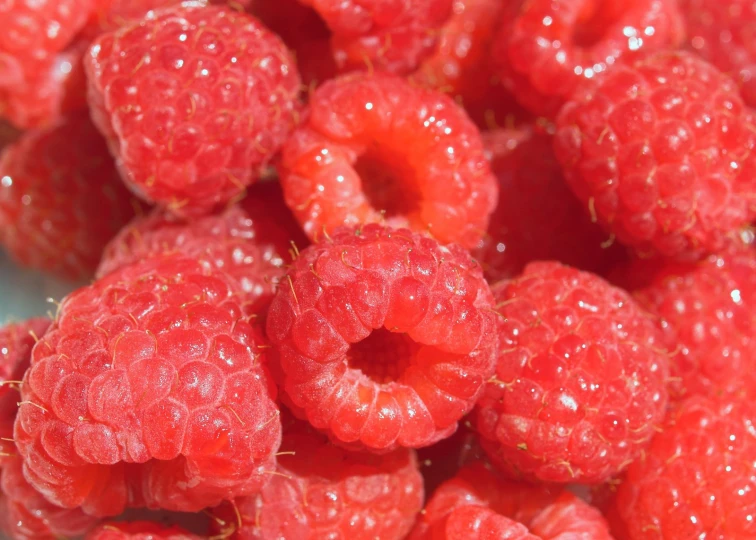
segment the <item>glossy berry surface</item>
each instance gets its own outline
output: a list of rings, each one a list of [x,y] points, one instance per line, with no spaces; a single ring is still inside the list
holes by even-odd
[[[555,148],[568,182],[589,213],[622,243],[633,247],[643,255],[655,253],[668,257],[693,259],[726,246],[753,217],[756,130],[739,95],[734,81],[690,52],[664,52],[650,55],[626,65],[619,65],[572,97],[559,114]]]
[[[620,472],[639,456],[663,420],[667,402],[668,359],[653,321],[625,292],[610,285],[597,276],[552,262],[529,264],[520,277],[493,286],[499,316],[499,351],[495,378],[489,382],[476,408],[475,423],[484,449],[495,465],[513,477],[549,482],[601,483]]]
[[[496,203],[497,185],[486,160],[479,131],[456,103],[441,93],[416,87],[397,77],[384,74],[364,75],[347,75],[330,81],[317,89],[310,98],[308,120],[288,140],[283,150],[281,179],[287,203],[311,238],[317,238],[339,226],[375,222],[429,232],[442,242],[456,242],[468,248],[480,241]]]
[[[55,323],[33,350],[31,366],[22,384],[22,398],[15,428],[15,440],[24,462],[24,477],[51,502],[67,508],[81,507],[89,514],[100,516],[118,515],[128,505],[191,512],[257,490],[269,479],[281,438],[275,392],[262,359],[264,341],[250,323],[239,302],[243,296],[236,283],[220,271],[181,257],[166,256],[127,266],[69,295],[59,308]]]
[[[0,398],[16,385],[12,382],[18,374],[22,375],[28,367],[32,348],[39,337],[43,336],[51,321],[45,318],[37,318],[17,323],[8,323],[0,328],[0,382]]]
[[[189,215],[206,213],[239,196],[276,152],[297,120],[299,79],[294,62],[282,42],[253,17],[225,7],[206,6],[198,2],[185,2],[180,5],[150,12],[145,18],[98,37],[85,60],[90,88],[89,96],[93,119],[108,141],[122,174],[132,189],[147,200],[156,202],[174,212]]]
[[[281,285],[268,314],[267,333],[276,350],[286,395],[314,426],[326,432],[336,441],[383,452],[398,447],[423,447],[448,436],[456,429],[457,421],[470,410],[493,372],[496,341],[492,294],[479,269],[466,252],[456,245],[444,246],[425,236],[402,229],[394,230],[375,224],[357,228],[343,228],[301,252]]]
[[[102,524],[88,534],[85,540],[200,540],[199,536],[192,534],[177,526],[164,526],[157,523],[142,521],[137,521],[133,522],[110,522]]]

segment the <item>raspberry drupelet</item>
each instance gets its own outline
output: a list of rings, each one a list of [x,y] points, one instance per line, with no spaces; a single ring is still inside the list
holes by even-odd
[[[68,296],[60,305],[55,322],[33,350],[31,367],[24,378],[21,403],[15,426],[15,442],[24,461],[24,477],[51,502],[66,508],[80,507],[95,516],[115,516],[129,506],[192,512],[256,491],[271,477],[280,440],[280,424],[273,385],[264,363],[265,342],[242,308],[243,293],[231,278],[214,268],[177,256],[165,256],[126,266]]]
[[[530,263],[519,278],[494,285],[493,289],[499,312],[499,353],[495,378],[486,385],[486,391],[477,404],[474,421],[484,449],[495,465],[512,477],[548,482],[600,483],[619,473],[637,458],[663,420],[667,402],[668,359],[653,319],[639,307],[627,293],[610,285],[597,276],[552,262]]]
[[[597,540],[613,540],[606,523],[599,511],[563,488],[522,484],[507,481],[482,462],[476,462],[463,467],[455,477],[441,485],[427,504],[408,540],[486,540],[490,538],[520,540],[559,540],[574,539]]]
[[[756,505],[756,476],[753,471],[756,460],[756,432],[753,427],[756,414],[753,404],[755,381],[751,378],[749,391],[740,396],[721,396],[713,397],[693,396],[673,409],[663,427],[641,459],[632,464],[619,488],[615,502],[617,512],[622,519],[630,540],[651,540],[697,538],[736,539],[756,538],[756,521],[753,516]]]
[[[277,352],[277,361],[283,375],[283,389],[299,414],[305,415],[313,426],[328,433],[334,441],[374,451],[387,451],[401,446],[418,448],[432,444],[454,432],[458,422],[473,406],[494,369],[496,337],[492,294],[479,269],[465,250],[455,245],[444,246],[432,239],[405,229],[392,230],[374,223],[356,228],[342,228],[301,252],[282,283],[268,313],[267,333]]]
[[[304,422],[284,419],[282,451],[278,461],[277,473],[259,494],[234,500],[234,506],[225,504],[214,510],[211,524],[219,536],[233,531],[232,537],[238,540],[266,540],[281,539],[314,540],[329,538],[341,538],[353,540],[400,540],[406,537],[423,505],[423,484],[413,449],[401,448],[385,455],[351,452],[330,444],[324,436],[316,432]]]
[[[754,217],[756,206],[756,153],[756,129],[733,80],[693,54],[682,51],[652,53],[625,65],[617,65],[602,77],[575,94],[562,110],[558,119],[555,149],[568,183],[591,215],[622,243],[632,247],[645,256],[653,254],[680,259],[694,259],[724,248]]]
[[[92,531],[86,536],[85,540],[201,540],[201,537],[190,533],[178,526],[164,526],[157,523],[145,521],[135,521],[133,522],[110,522],[102,524]]]
[[[21,265],[43,270],[64,278],[76,280],[89,278],[93,274],[105,245],[134,215],[135,202],[123,185],[104,141],[90,121],[85,111],[61,120],[49,128],[27,131],[14,143],[4,148],[0,154],[0,242],[12,258]]]
[[[184,2],[176,6],[149,12],[145,18],[105,34],[96,40],[85,62],[89,83],[89,99],[95,124],[105,134],[124,179],[136,193],[177,213],[192,215],[207,213],[239,196],[260,174],[261,170],[280,147],[298,119],[300,81],[295,64],[282,41],[252,16],[223,7],[207,6],[200,2]]]
[[[564,102],[583,81],[599,78],[621,59],[631,58],[641,51],[662,49],[679,45],[684,35],[681,16],[678,10],[676,0],[637,0],[630,2],[622,0],[530,0],[523,2],[513,2],[506,10],[492,53],[504,83],[515,95],[520,102],[534,114],[553,117]]]
[[[22,376],[28,367],[32,348],[39,337],[43,336],[50,324],[50,320],[45,318],[34,318],[27,321],[16,323],[10,323],[0,327],[0,397],[12,390],[16,383],[18,374]],[[3,443],[0,442],[0,449]]]
[[[127,264],[165,253],[180,253],[222,270],[238,281],[246,295],[247,310],[263,315],[291,258],[292,243],[297,248],[304,248],[309,243],[283,201],[281,189],[275,182],[265,182],[251,187],[246,198],[219,214],[186,221],[158,209],[148,216],[136,218],[111,241],[105,250],[97,274],[101,277]]]
[[[299,220],[309,237],[315,239],[339,226],[375,222],[429,232],[441,242],[455,242],[469,248],[475,246],[485,232],[489,217],[496,204],[497,186],[486,159],[479,131],[457,104],[441,93],[416,87],[397,77],[378,73],[347,75],[327,82],[315,91],[310,99],[309,118],[289,139],[283,149],[281,179],[287,203]]]

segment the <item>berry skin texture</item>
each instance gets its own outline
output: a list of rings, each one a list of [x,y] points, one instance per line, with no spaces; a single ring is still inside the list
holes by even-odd
[[[753,422],[755,415],[752,395],[710,397],[694,396],[683,402],[671,412],[661,433],[656,435],[644,458],[631,465],[617,493],[616,507],[626,526],[629,540],[669,540],[686,538],[743,539],[756,537],[756,522],[753,518],[753,510],[756,505],[756,477],[753,466],[756,459],[756,440]]]
[[[670,388],[674,397],[691,394],[737,393],[742,387],[744,377],[753,369],[756,355],[756,315],[753,310],[756,300],[756,253],[752,247],[740,250],[711,256],[696,264],[666,266],[656,273],[651,284],[634,295],[638,302],[660,318],[669,350],[676,351],[671,360],[672,383]],[[645,272],[642,262],[636,266],[635,271]]]
[[[520,128],[489,131],[483,135],[492,169],[499,182],[499,202],[491,217],[487,233],[473,255],[483,266],[487,278],[491,282],[513,277],[521,273],[526,264],[538,260],[554,260],[585,270],[600,273],[612,267],[625,253],[617,244],[608,245],[606,233],[597,225],[593,223],[567,185],[552,149],[552,137],[531,123]]]
[[[334,59],[341,70],[364,69],[373,69],[399,74],[406,74],[414,71],[423,59],[433,53],[437,40],[438,30],[451,15],[452,0],[299,0],[304,4],[313,7],[321,16],[332,31],[331,44]]]
[[[408,540],[484,540],[496,538],[518,540],[612,540],[608,527],[599,511],[569,492],[558,487],[538,486],[508,482],[480,461],[463,467],[455,477],[442,484],[427,504]]]
[[[84,112],[64,119],[49,128],[25,132],[19,140],[3,149],[0,158],[0,242],[15,261],[21,265],[46,271],[71,280],[86,279],[92,275],[106,244],[134,214],[134,201],[122,184],[103,140]]]
[[[279,456],[277,473],[259,494],[235,500],[236,512],[228,503],[213,511],[215,531],[219,536],[229,529],[234,530],[232,537],[238,540],[270,540],[283,539],[312,540],[328,538],[341,538],[353,540],[400,540],[406,537],[423,505],[423,484],[413,449],[402,448],[384,455],[350,452],[333,445],[302,422],[294,422],[290,425],[285,421],[282,451],[291,452]],[[239,525],[236,511],[242,517]]]
[[[200,2],[185,2],[177,6],[149,12],[144,19],[103,35],[95,41],[85,62],[89,83],[89,96],[94,122],[107,138],[122,175],[137,194],[174,212],[187,215],[208,213],[237,197],[260,175],[260,171],[279,148],[296,122],[299,106],[297,100],[300,82],[294,63],[281,40],[251,16],[227,8],[207,6]]]
[[[194,512],[232,498],[257,491],[269,478],[265,471],[274,471],[281,430],[272,382],[264,365],[265,342],[243,312],[240,299],[244,296],[230,277],[198,262],[175,256],[163,256],[119,269],[100,280],[69,295],[60,306],[56,322],[33,349],[31,366],[22,384],[22,400],[15,426],[15,440],[24,462],[24,477],[51,502],[66,508],[81,506],[86,513],[102,517],[120,514],[126,506]]]
[[[649,55],[630,64],[615,66],[606,74],[574,95],[561,111],[555,141],[555,150],[569,184],[593,217],[622,243],[633,247],[643,255],[657,254],[678,259],[694,259],[723,248],[754,216],[756,188],[754,184],[756,132],[733,81],[704,61],[687,52],[663,52]]]
[[[283,375],[283,392],[313,426],[328,433],[334,441],[373,451],[388,451],[398,447],[418,448],[432,444],[454,433],[458,422],[473,406],[494,369],[496,339],[493,298],[480,270],[465,251],[456,245],[444,246],[427,237],[404,229],[392,230],[373,223],[362,228],[340,228],[327,239],[302,251],[285,278],[268,312],[267,333],[277,352],[277,363]]]
[[[136,218],[113,239],[104,252],[97,274],[101,278],[116,269],[143,259],[166,253],[179,253],[224,271],[236,280],[246,294],[245,310],[263,313],[274,295],[278,282],[285,272],[285,267],[289,262],[292,243],[299,248],[307,247],[308,241],[284,203],[280,187],[275,183],[267,182],[253,186],[244,200],[219,214],[200,218],[187,222],[159,209],[147,216]]]
[[[102,524],[87,535],[85,540],[200,540],[200,537],[190,533],[177,526],[166,527],[157,523],[142,521],[137,521],[133,522],[110,522]]]
[[[493,289],[499,312],[499,353],[495,378],[486,385],[486,390],[477,405],[474,421],[484,449],[495,465],[512,477],[547,482],[601,483],[620,472],[641,453],[663,419],[667,403],[668,360],[653,320],[622,290],[612,287],[597,276],[552,262],[529,264],[519,278],[495,285]]]
[[[310,238],[315,239],[339,226],[375,222],[429,232],[442,243],[456,242],[467,248],[475,246],[483,234],[496,203],[497,185],[486,160],[479,132],[460,107],[448,97],[438,92],[416,87],[398,77],[382,74],[354,74],[327,81],[311,95],[308,120],[288,140],[283,150],[281,180],[287,202]]]
[[[39,337],[43,336],[50,324],[50,320],[45,318],[35,318],[19,323],[10,323],[0,327],[0,398],[13,389],[13,384],[6,383],[18,380],[17,376],[22,376],[28,367],[32,348]],[[4,444],[0,441],[0,448]]]
[[[636,56],[642,51],[652,51],[676,46],[682,42],[683,34],[682,21],[675,0],[640,0],[629,2],[622,0],[530,0],[516,3],[506,10],[492,53],[494,61],[505,84],[523,105],[534,114],[553,117],[564,102],[583,81],[599,78],[617,62]]]

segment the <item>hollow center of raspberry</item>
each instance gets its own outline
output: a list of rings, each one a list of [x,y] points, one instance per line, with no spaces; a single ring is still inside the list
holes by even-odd
[[[633,1],[627,3],[615,0],[608,0],[599,2],[589,1],[585,2],[582,10],[574,27],[572,39],[574,45],[583,48],[589,48],[600,42],[604,37],[609,26],[618,21],[622,13],[628,9],[628,4],[632,4]]]
[[[412,362],[420,346],[405,334],[391,332],[385,329],[379,329],[374,331],[365,339],[360,342],[353,344],[347,354],[348,363],[350,368],[359,370],[372,380],[380,384],[397,381]]]
[[[405,216],[416,212],[420,209],[421,196],[415,173],[402,156],[384,150],[378,147],[373,147],[359,157],[355,165],[355,169],[361,178],[363,190],[372,207],[379,212],[384,212],[386,217]]]

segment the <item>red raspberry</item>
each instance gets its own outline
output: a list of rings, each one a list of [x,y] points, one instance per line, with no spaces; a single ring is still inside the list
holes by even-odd
[[[17,377],[22,376],[28,367],[32,348],[39,337],[43,336],[50,324],[50,320],[45,318],[35,318],[19,323],[10,323],[0,328],[0,398],[13,389],[16,385],[15,381],[20,381]]]
[[[693,258],[718,250],[754,217],[756,160],[753,150],[756,139],[756,130],[748,118],[734,82],[689,52],[663,52],[642,58],[629,65],[618,66],[574,97],[560,112],[555,148],[569,184],[594,217],[623,243],[634,247],[642,253],[657,252],[663,256]]]
[[[240,540],[294,539],[311,540],[330,538],[399,540],[405,537],[412,527],[423,503],[423,484],[414,451],[404,448],[382,455],[349,452],[335,446],[300,422],[285,422],[282,452],[278,460],[277,473],[258,495],[237,499],[234,506],[224,505],[213,512],[219,536],[233,529],[233,538]]]
[[[632,58],[642,50],[656,50],[681,43],[683,36],[682,21],[675,0],[636,0],[629,2],[622,0],[529,0],[513,3],[514,9],[507,10],[493,50],[494,60],[498,65],[506,86],[510,88],[523,105],[537,115],[554,116],[581,81],[590,80],[608,70],[621,58]]]
[[[487,278],[494,281],[513,277],[521,272],[527,263],[537,260],[555,260],[593,272],[602,272],[610,268],[624,254],[620,246],[609,247],[606,235],[601,228],[592,222],[566,184],[552,149],[552,137],[544,133],[536,125],[528,125],[518,129],[504,129],[483,133],[492,169],[499,180],[499,202],[491,218],[486,236],[473,254],[483,267]]]
[[[50,501],[66,508],[81,506],[89,515],[118,515],[128,505],[182,511],[197,511],[230,498],[258,491],[276,465],[274,455],[280,443],[280,423],[272,385],[260,354],[265,345],[241,309],[239,287],[223,273],[194,261],[170,255],[121,268],[108,276],[69,295],[60,306],[56,322],[33,349],[32,364],[22,387],[22,401],[15,427],[15,441],[24,460],[24,477]]]
[[[372,223],[359,229],[340,228],[329,238],[302,251],[290,270],[270,308],[266,330],[277,350],[288,398],[305,413],[312,425],[329,433],[334,440],[374,450],[426,446],[452,434],[460,418],[470,410],[493,371],[496,342],[492,295],[482,273],[464,250],[455,245],[444,247],[428,237],[402,229],[392,230]]]
[[[656,436],[643,458],[632,464],[618,492],[615,504],[632,540],[653,539],[683,539],[694,538],[737,539],[756,538],[756,522],[753,518],[753,510],[756,505],[756,476],[753,471],[756,460],[756,437],[753,423],[755,414],[752,395],[747,397],[727,397],[709,398],[695,396],[685,401],[671,413],[662,432]]]
[[[494,295],[499,307],[499,354],[495,379],[490,382],[476,409],[475,422],[484,449],[495,464],[510,475],[547,482],[601,483],[624,469],[645,447],[664,416],[667,400],[668,359],[657,348],[661,341],[652,319],[622,290],[612,287],[597,276],[552,262],[530,263],[520,278],[494,286]]]
[[[127,25],[96,40],[85,63],[90,83],[90,102],[95,123],[106,136],[123,175],[133,189],[145,198],[184,214],[205,213],[233,199],[260,175],[260,170],[278,149],[295,123],[298,112],[297,98],[300,82],[294,64],[282,42],[253,17],[229,9],[204,5],[199,2],[185,2],[175,7],[150,12],[144,20]]]
[[[135,521],[133,522],[109,522],[101,525],[87,535],[85,540],[200,540],[200,537],[190,533],[180,527],[174,525],[169,527],[156,523],[144,521]]]
[[[500,477],[492,470],[479,462],[465,467],[452,479],[444,483],[431,498],[408,540],[482,540],[493,539],[532,540],[554,540],[583,538],[593,540],[612,540],[608,527],[600,512],[572,494],[559,488],[512,483]]]
[[[16,261],[23,265],[48,271],[69,279],[81,279],[91,276],[108,241],[134,215],[134,204],[119,178],[105,144],[85,112],[62,120],[50,128],[26,132],[17,142],[5,148],[0,155],[0,241]]]
[[[713,255],[695,265],[669,265],[657,272],[651,285],[635,294],[638,301],[662,319],[662,327],[671,350],[678,349],[672,359],[673,393],[678,396],[684,394],[706,394],[738,391],[742,385],[743,377],[753,370],[756,357],[756,319],[752,310],[756,302],[756,252],[752,248],[725,254]],[[644,265],[636,265],[635,271],[644,272]]]
[[[412,72],[424,58],[432,54],[437,42],[438,29],[444,24],[451,14],[452,0],[346,0],[299,0],[304,4],[313,7],[327,23],[332,32],[331,42],[334,59],[341,70],[372,68],[399,74]]]
[[[282,183],[287,201],[307,233],[313,239],[343,224],[352,225],[368,222],[386,222],[392,226],[407,226],[424,231],[428,230],[442,242],[456,242],[470,248],[480,240],[496,203],[496,182],[485,159],[479,132],[462,110],[449,97],[434,91],[418,88],[399,78],[385,74],[363,75],[343,76],[326,83],[311,95],[309,120],[293,134],[284,147]]]
[[[267,182],[252,187],[248,196],[238,204],[229,208],[221,214],[204,217],[187,222],[156,209],[150,216],[137,218],[114,238],[105,250],[97,274],[101,277],[128,264],[164,253],[176,252],[194,258],[222,270],[237,280],[246,294],[246,311],[264,312],[273,296],[279,280],[285,272],[283,267],[289,263],[292,246],[304,248],[308,242],[284,202],[280,188],[276,183]]]

